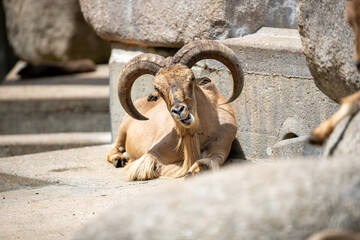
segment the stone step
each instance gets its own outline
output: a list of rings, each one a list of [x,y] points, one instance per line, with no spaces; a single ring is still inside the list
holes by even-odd
[[[0,158],[5,157],[50,151],[57,150],[73,148],[77,148],[87,146],[107,144],[111,142],[111,132],[91,132],[89,133],[58,133],[36,134],[26,134],[0,135]]]
[[[104,132],[110,130],[109,99],[109,89],[108,84],[109,74],[108,65],[99,65],[95,72],[43,78],[20,80],[16,73],[23,63],[19,62],[6,78],[5,82],[0,87],[0,134],[20,134],[43,133],[76,132]]]

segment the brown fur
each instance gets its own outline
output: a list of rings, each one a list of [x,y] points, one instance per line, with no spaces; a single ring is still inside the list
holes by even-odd
[[[149,121],[138,121],[126,115],[120,126],[119,134],[114,146],[108,153],[107,160],[117,166],[122,166],[128,163],[126,167],[127,173],[127,180],[143,180],[157,178],[173,178],[182,177],[187,174],[193,174],[208,168],[216,170],[224,163],[228,155],[237,130],[234,113],[229,104],[218,106],[225,101],[225,97],[219,93],[214,84],[210,82],[202,85],[202,79],[195,79],[192,71],[184,65],[177,64],[160,70],[158,74],[154,77],[153,84],[158,93],[159,97],[156,101],[149,101],[145,97],[135,102],[135,107],[143,114],[148,117]],[[181,118],[191,113],[194,119],[189,126],[185,126],[170,112],[177,106],[185,106],[185,110],[180,114]],[[127,152],[124,157],[123,148]]]
[[[331,134],[338,123],[347,116],[352,115],[356,113],[360,110],[360,91],[359,91],[345,98],[341,101],[340,109],[332,116],[327,120],[319,125],[316,129],[313,130],[309,139],[310,143],[318,145],[322,145],[325,141]],[[360,62],[360,0],[348,0],[346,8],[346,21],[350,24],[353,29],[355,37],[355,57],[359,72]]]

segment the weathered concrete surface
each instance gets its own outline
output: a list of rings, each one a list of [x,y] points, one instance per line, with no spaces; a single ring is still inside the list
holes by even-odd
[[[179,182],[142,195],[130,202],[120,203],[109,211],[93,221],[74,239],[225,239],[302,240],[319,231],[330,228],[360,231],[360,210],[358,206],[360,199],[360,178],[358,173],[360,169],[360,163],[357,158],[339,158],[331,160],[307,160],[301,159],[268,164],[238,165],[221,171],[216,174],[204,176],[185,183]]]
[[[80,0],[81,8],[86,20],[102,38],[111,41],[134,44],[139,44],[151,46],[172,47],[180,47],[191,41],[201,39],[207,39],[222,40],[228,38],[240,37],[254,32],[263,26],[290,26],[295,27],[294,22],[290,23],[294,17],[293,15],[296,10],[297,4],[297,0],[279,0],[275,1],[261,0],[243,0],[239,1],[231,0],[208,0],[192,1],[188,0],[172,1],[165,0],[157,1],[150,1],[146,0],[138,1],[126,1],[104,0],[98,1],[84,0]]]
[[[317,89],[306,65],[302,50],[299,34],[296,30],[267,28],[263,28],[255,34],[246,36],[242,38],[228,39],[222,42],[235,52],[242,65],[245,75],[245,85],[241,95],[232,105],[235,111],[238,127],[237,137],[247,159],[262,159],[268,157],[267,149],[272,147],[290,133],[300,136],[308,135],[315,127],[337,110],[338,106]],[[119,125],[125,113],[118,102],[117,87],[118,76],[124,65],[132,57],[142,53],[142,51],[125,51],[113,48],[110,63],[110,92],[111,128],[113,140],[117,137]],[[231,88],[229,71],[220,63],[214,61],[204,60],[192,68],[196,76],[208,76],[213,79],[218,89],[226,96],[230,95]],[[138,80],[134,85],[132,95],[133,99],[146,96],[153,91],[151,76],[145,76],[143,80]]]
[[[109,43],[99,38],[89,25],[85,22],[81,12],[78,0],[65,0],[61,1],[41,0],[36,1],[30,0],[15,1],[9,0],[3,0],[6,18],[8,37],[16,55],[20,58],[29,62],[35,63],[57,61],[65,61],[84,58],[89,58],[97,62],[107,62],[110,52],[110,48]]]
[[[76,132],[78,133],[64,133],[30,134],[20,134],[4,135],[0,135],[0,157],[7,157],[42,152],[74,148],[97,145],[102,145],[111,143],[111,132],[94,132],[82,133]]]
[[[345,21],[345,6],[346,0],[337,0],[315,1],[299,0],[298,23],[303,46],[303,50],[306,57],[307,64],[318,88],[329,97],[337,102],[342,98],[351,94],[360,89],[360,77],[353,63],[354,39],[354,34],[350,27]]]
[[[324,156],[329,157],[337,157],[348,156],[359,157],[360,155],[360,112],[353,116],[349,116],[342,120],[336,127],[326,143],[326,146],[324,152]]]
[[[161,185],[170,185],[178,180],[162,180],[135,182],[125,182],[122,173],[122,169],[115,169],[113,165],[106,162],[106,154],[111,145],[102,145],[104,146],[91,147],[36,154],[0,159],[0,239],[71,239],[75,232],[81,228],[87,222],[116,204],[120,202],[126,203],[132,201],[141,193],[153,191]]]
[[[16,74],[16,70],[20,69],[22,64],[21,61],[7,77],[5,82],[0,87],[0,134],[48,133],[61,132],[98,132],[109,131],[110,116],[109,111],[109,97],[108,82],[109,72],[107,65],[98,65],[96,72],[90,73],[76,74],[64,76],[33,79],[21,81]]]

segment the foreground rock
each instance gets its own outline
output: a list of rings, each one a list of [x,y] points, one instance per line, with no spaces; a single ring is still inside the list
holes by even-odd
[[[240,165],[184,183],[180,183],[139,196],[132,201],[118,206],[95,220],[79,233],[75,239],[229,239],[268,239],[279,240],[284,239],[302,240],[319,231],[330,228],[360,231],[360,210],[358,206],[360,199],[360,178],[358,174],[360,167],[359,159],[341,158],[329,161],[295,160],[271,164],[249,165]]]
[[[298,20],[299,30],[303,46],[303,51],[305,55],[308,66],[316,84],[321,91],[333,100],[337,102],[342,98],[360,89],[360,76],[357,72],[353,63],[354,39],[353,32],[345,21],[345,1],[332,0],[320,1],[315,1],[299,0]]]
[[[104,62],[108,60],[110,49],[109,44],[98,37],[88,24],[85,22],[81,12],[78,0],[66,0],[60,1],[42,0],[40,1],[26,0],[19,1],[3,0],[6,17],[7,29],[9,41],[13,48],[16,55],[22,59],[32,63],[55,61],[66,61],[74,59],[89,58],[97,62]]]
[[[153,46],[174,47],[180,47],[193,40],[204,39],[210,39],[219,40],[223,39],[243,36],[254,32],[263,26],[274,26],[273,24],[281,26],[293,26],[287,22],[293,22],[293,14],[296,10],[297,0],[292,0],[284,2],[284,0],[277,0],[275,4],[267,0],[244,0],[238,1],[228,0],[170,1],[166,0],[156,1],[149,1],[145,0],[137,1],[127,1],[105,0],[96,1],[88,0],[80,0],[81,8],[85,18],[99,35],[103,38],[112,41]],[[281,20],[276,13],[278,12],[285,12],[289,14],[281,14]]]

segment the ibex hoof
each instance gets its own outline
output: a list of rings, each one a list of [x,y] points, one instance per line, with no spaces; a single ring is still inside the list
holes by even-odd
[[[185,176],[185,180],[191,179],[192,178],[196,176],[199,176],[199,173],[197,172],[188,172]]]
[[[127,163],[127,159],[121,158],[119,159],[115,159],[113,163],[116,168],[120,168],[125,166]]]
[[[114,154],[112,154],[110,153],[107,158],[109,162],[113,164],[116,168],[124,167],[128,162],[128,160],[126,152],[118,152]]]

